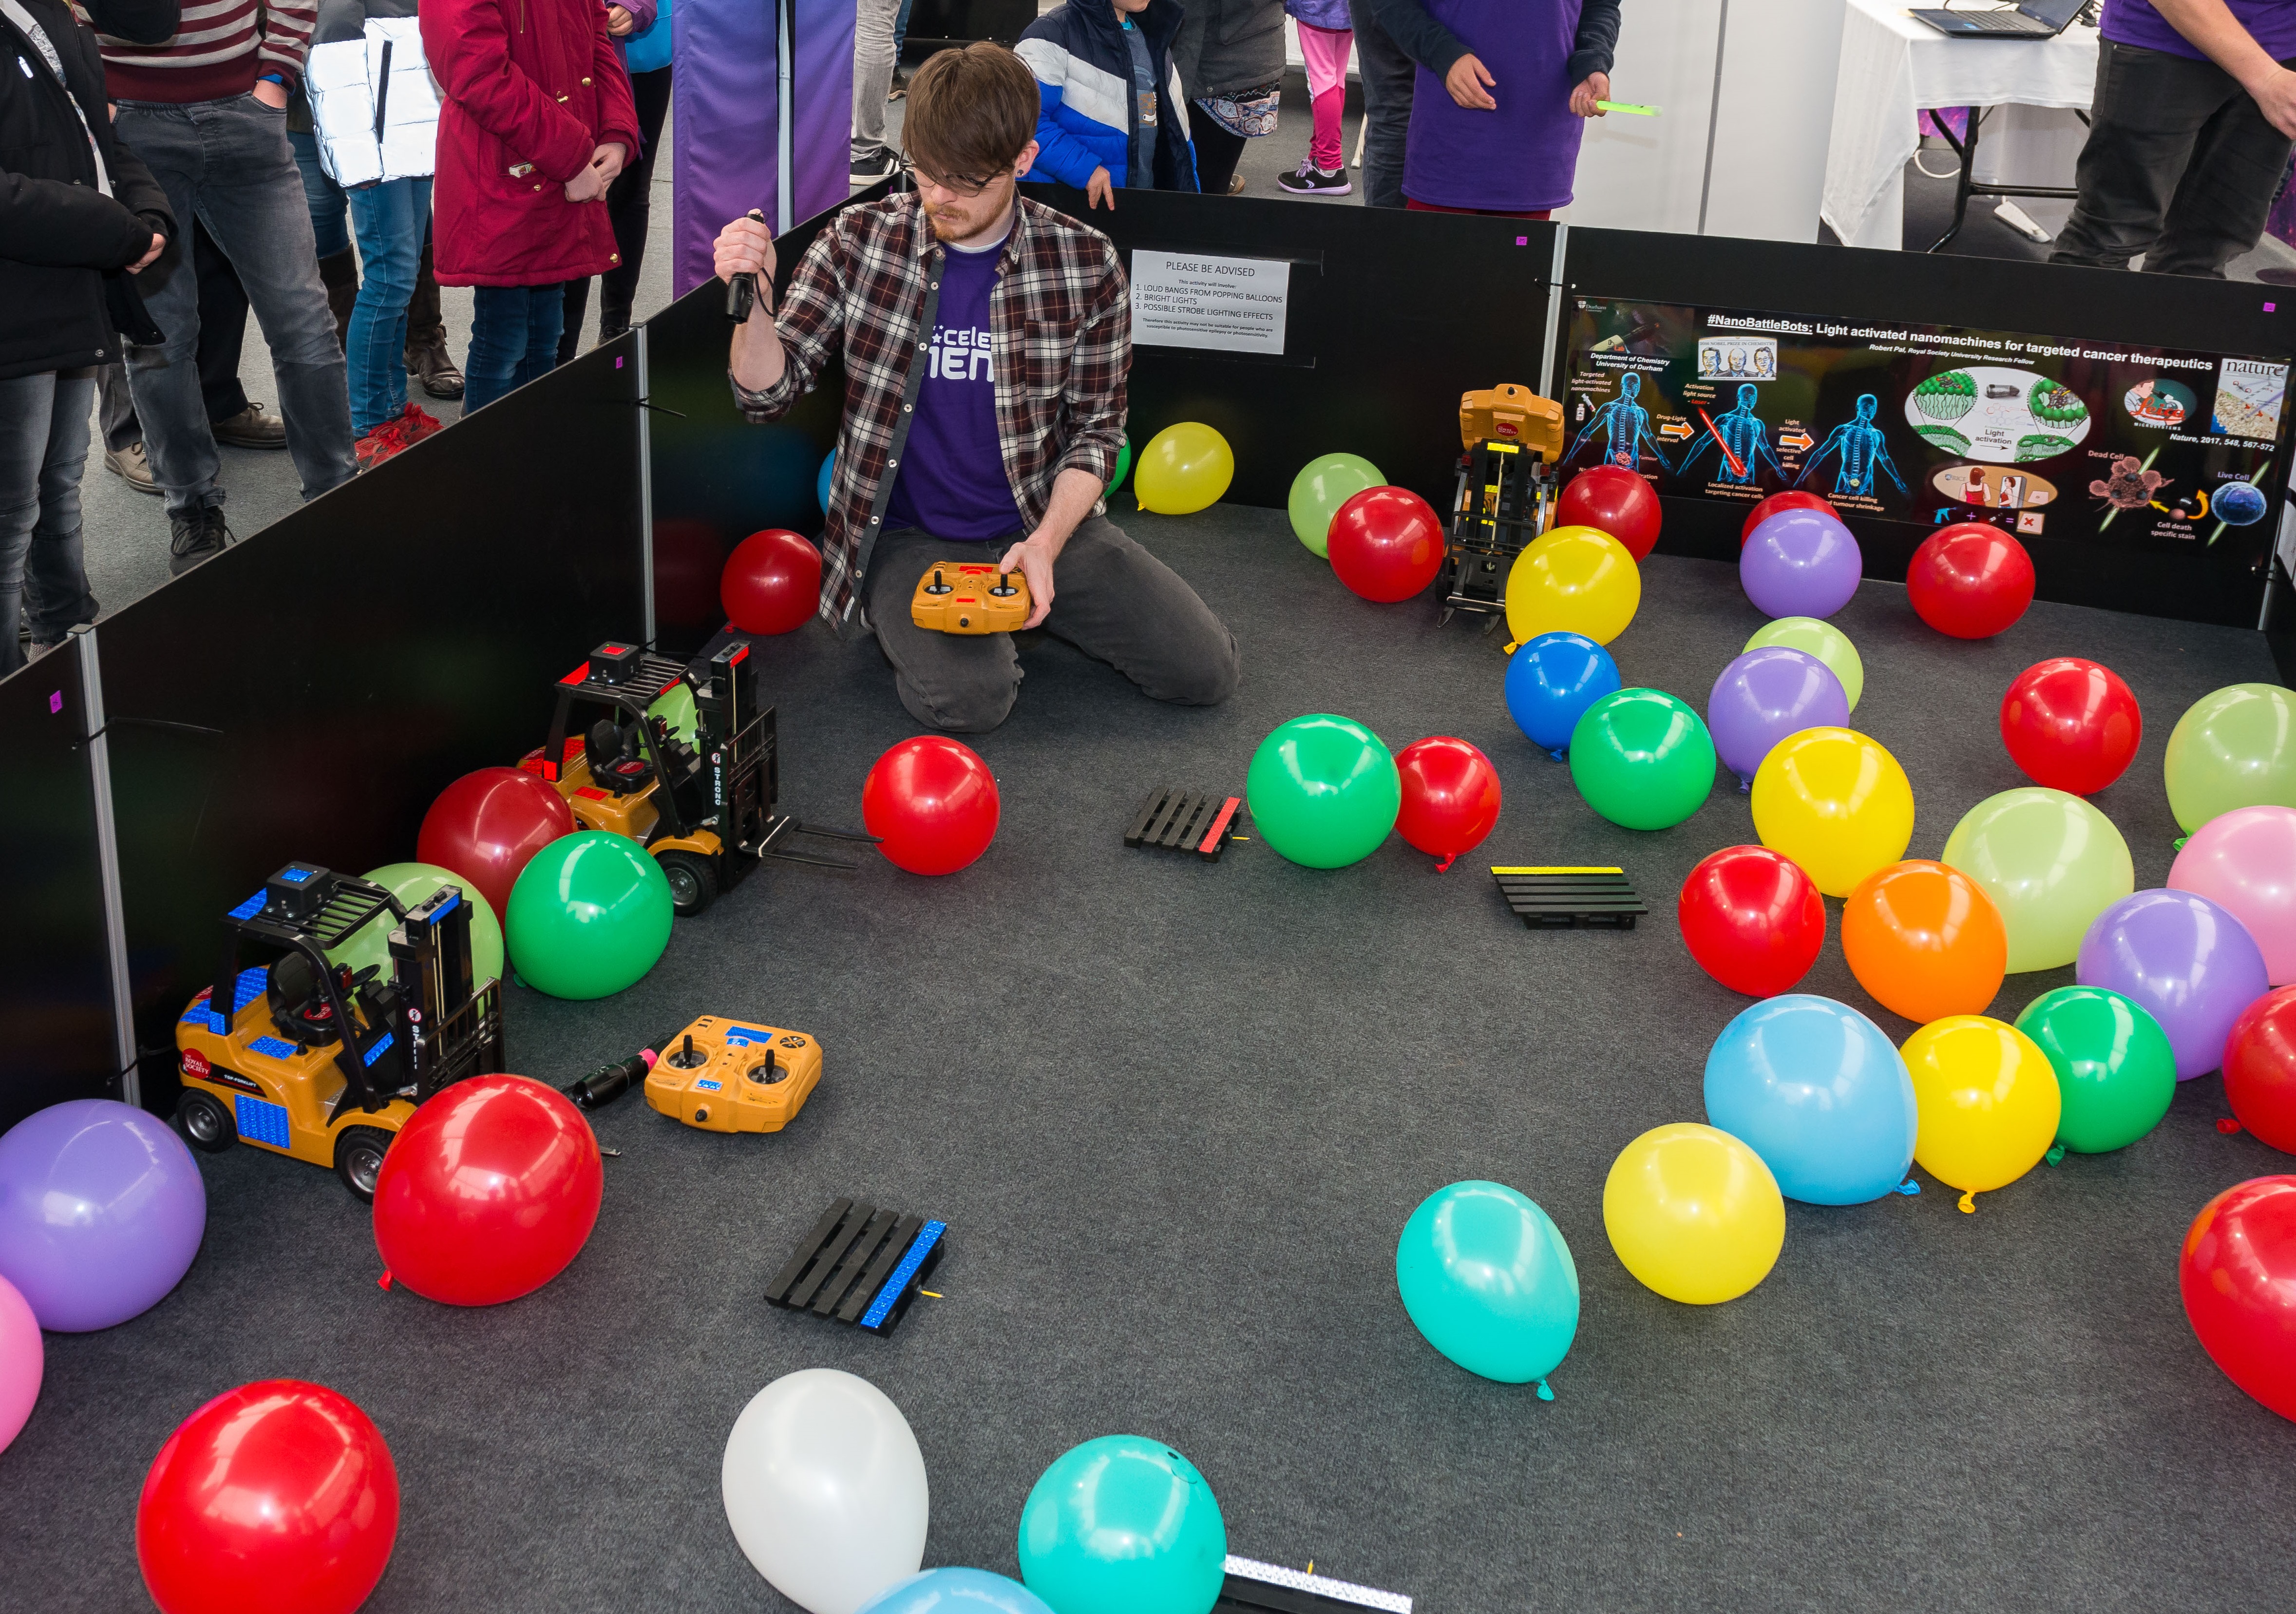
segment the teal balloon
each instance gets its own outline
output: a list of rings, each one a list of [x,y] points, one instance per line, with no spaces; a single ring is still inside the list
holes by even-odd
[[[1258,834],[1287,860],[1312,868],[1336,868],[1357,863],[1377,848],[1395,825],[1401,802],[1400,777],[1393,758],[1384,743],[1364,725],[1344,717],[1313,713],[1278,725],[1258,748],[1247,774],[1247,804]]]
[[[410,862],[387,864],[367,872],[362,878],[387,889],[408,908],[431,897],[443,884],[458,886],[470,905],[473,984],[502,978],[504,954],[503,929],[486,899],[473,883],[438,865]],[[326,954],[333,963],[348,964],[356,971],[373,966],[381,979],[390,980],[394,972],[388,951],[388,936],[396,922],[386,911]]]
[[[1406,1224],[1396,1251],[1397,1282],[1406,1310],[1427,1342],[1456,1364],[1484,1378],[1505,1383],[1541,1382],[1562,1361],[1574,1339],[1580,1311],[1579,1282],[1572,1257],[1558,1227],[1538,1205],[1511,1186],[1472,1179],[1453,1184],[1424,1199]]]
[[[523,983],[553,997],[591,1000],[621,991],[643,978],[666,949],[675,913],[668,882],[652,856],[638,843],[624,836],[595,831],[563,835],[530,857],[512,889],[507,914],[510,959]]]
[[[1571,734],[1568,758],[1574,783],[1591,807],[1605,818],[1626,828],[1647,831],[1672,827],[1693,815],[1711,793],[1717,763],[1716,749],[1705,723],[1688,704],[1665,691],[1630,687],[1601,698],[1582,714]]]
[[[1328,559],[1327,541],[1330,526],[1339,508],[1356,494],[1386,485],[1386,479],[1375,465],[1361,456],[1349,454],[1330,454],[1311,461],[1297,474],[1288,494],[1287,514],[1296,537],[1316,556]]]
[[[1119,1434],[1084,1442],[1060,1457],[1040,1477],[1027,1499],[1020,1524],[1018,1554],[1024,1583],[1058,1614],[1208,1614],[1221,1595],[1228,1544],[1224,1521],[1210,1486],[1187,1458],[1158,1441]]]
[[[1105,491],[1111,494],[1120,487],[1128,475],[1133,463],[1133,450],[1128,436],[1120,438],[1119,453],[1114,471],[1105,487]]]
[[[833,479],[836,453],[833,448],[822,461],[816,475],[816,487],[817,502],[825,518],[828,510]]]
[[[2057,1141],[2074,1152],[2096,1153],[2120,1149],[2148,1134],[2166,1116],[2177,1086],[2175,1052],[2165,1030],[2146,1008],[2122,994],[2101,987],[2077,985],[2054,989],[2035,999],[2018,1017],[2014,1025],[2041,1048],[2056,1074],[2062,1102]]]

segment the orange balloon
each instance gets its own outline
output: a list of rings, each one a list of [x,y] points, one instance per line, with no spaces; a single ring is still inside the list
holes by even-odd
[[[1949,1016],[1983,1013],[2005,981],[2007,956],[2005,928],[1998,910],[1982,888],[1961,871],[1931,860],[1901,861],[1869,874],[1845,899],[1841,931],[1844,953],[1854,977],[1883,1007],[1922,1026]]]

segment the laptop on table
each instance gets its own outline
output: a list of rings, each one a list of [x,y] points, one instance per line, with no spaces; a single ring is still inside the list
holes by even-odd
[[[2013,9],[1964,11],[1931,7],[1909,8],[1906,14],[1948,36],[2010,40],[2043,40],[2056,37],[2080,15],[2087,0],[2022,0]]]

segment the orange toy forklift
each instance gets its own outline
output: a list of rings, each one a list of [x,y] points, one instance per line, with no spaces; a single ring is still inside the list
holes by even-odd
[[[1485,615],[1487,633],[1503,618],[1507,575],[1518,553],[1545,530],[1551,519],[1558,467],[1564,449],[1562,406],[1517,384],[1463,394],[1459,417],[1463,448],[1443,571],[1444,623],[1458,610]]]

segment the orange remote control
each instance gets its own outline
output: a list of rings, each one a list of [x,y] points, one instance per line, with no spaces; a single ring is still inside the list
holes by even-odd
[[[823,1074],[823,1053],[816,1038],[758,1021],[739,1021],[703,1016],[670,1040],[644,1080],[644,1101],[655,1110],[695,1127],[728,1133],[779,1131],[794,1118]]]
[[[931,566],[920,579],[912,601],[912,620],[920,628],[957,635],[976,635],[1018,630],[1025,621],[1033,607],[1025,578],[1018,571],[1005,572],[992,565],[970,563],[943,564]]]

